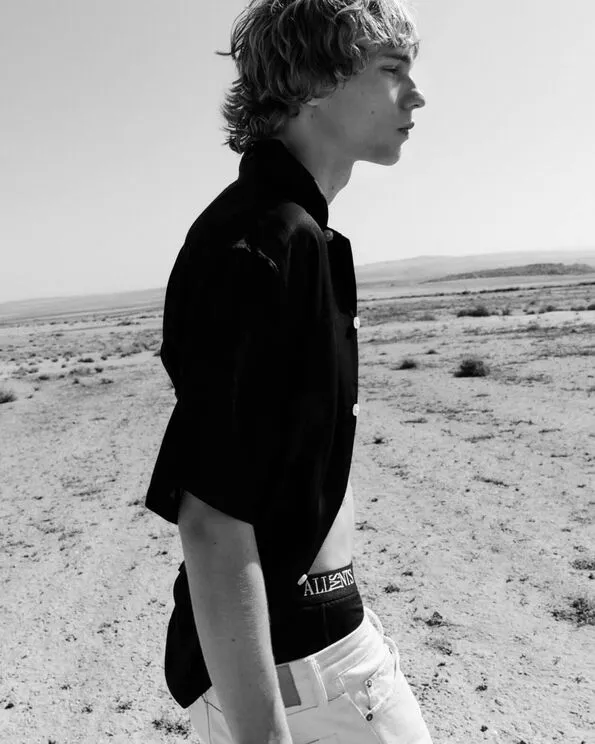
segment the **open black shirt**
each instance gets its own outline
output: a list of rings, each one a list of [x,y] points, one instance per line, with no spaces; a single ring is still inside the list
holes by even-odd
[[[146,498],[146,507],[177,525],[180,494],[183,488],[220,511],[253,525],[270,607],[284,602],[310,567],[334,521],[345,494],[350,470],[358,409],[357,295],[350,240],[328,228],[328,204],[313,176],[279,140],[269,139],[252,144],[240,159],[239,176],[196,219],[175,262],[166,290],[161,359],[173,383],[177,400],[163,438]],[[175,607],[169,623],[165,656],[165,674],[170,693],[185,709],[211,686],[193,619],[184,562],[174,584]]]

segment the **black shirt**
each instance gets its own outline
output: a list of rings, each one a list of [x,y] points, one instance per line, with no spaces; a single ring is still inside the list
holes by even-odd
[[[340,508],[348,484],[356,425],[358,388],[357,299],[353,257],[349,240],[327,226],[328,204],[313,176],[278,139],[253,143],[242,156],[238,177],[196,219],[174,264],[165,296],[161,358],[174,387],[177,400],[164,435],[146,498],[146,507],[176,525],[181,489],[185,489],[218,510],[253,525],[270,606],[283,603],[312,564]],[[175,607],[169,623],[165,656],[165,677],[172,696],[185,709],[211,686],[193,619],[184,562],[174,584]]]

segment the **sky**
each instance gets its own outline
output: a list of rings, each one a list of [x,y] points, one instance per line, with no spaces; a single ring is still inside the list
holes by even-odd
[[[227,51],[232,23],[245,6],[243,0],[219,2],[173,0],[0,0],[0,88],[2,95],[0,150],[0,301],[164,287],[188,228],[205,207],[237,176],[240,157],[224,145],[220,104],[236,73],[231,59],[214,55],[216,50]],[[427,255],[463,255],[513,251],[595,247],[595,115],[594,74],[595,3],[590,0],[412,0],[422,45],[412,75],[427,99],[427,107],[414,113],[415,127],[398,164],[389,167],[357,162],[348,185],[329,206],[329,225],[350,238],[356,265]]]

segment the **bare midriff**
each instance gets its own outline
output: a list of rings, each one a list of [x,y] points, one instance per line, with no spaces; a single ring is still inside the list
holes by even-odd
[[[349,480],[343,502],[328,534],[309,571],[310,574],[320,573],[341,568],[352,563],[353,541],[353,535],[355,526],[353,492]]]

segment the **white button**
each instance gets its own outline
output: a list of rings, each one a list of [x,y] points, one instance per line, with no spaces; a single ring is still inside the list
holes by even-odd
[[[331,241],[333,239],[334,235],[331,229],[325,229],[324,232],[324,236],[327,241]]]
[[[353,324],[356,329],[359,329],[360,327],[360,320],[358,316],[355,316],[353,320]]]
[[[305,574],[298,580],[297,584],[301,586],[307,579],[307,575]]]
[[[352,412],[354,416],[358,416],[360,409],[359,405],[356,402],[353,407]]]

